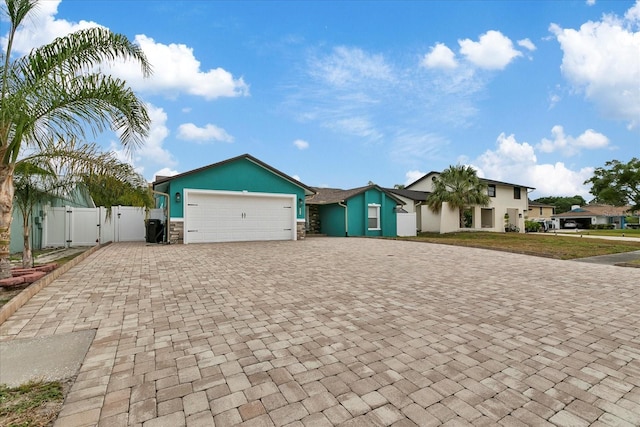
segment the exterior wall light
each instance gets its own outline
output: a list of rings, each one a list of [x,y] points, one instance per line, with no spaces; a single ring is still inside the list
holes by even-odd
[[[181,196],[180,192],[176,192],[175,195],[175,201],[176,203],[180,203],[181,201]]]

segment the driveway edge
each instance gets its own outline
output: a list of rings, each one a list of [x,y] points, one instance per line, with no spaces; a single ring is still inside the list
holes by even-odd
[[[0,326],[14,313],[42,289],[47,286],[70,269],[101,248],[111,243],[110,242],[94,246],[71,260],[30,285],[13,298],[6,304],[0,308]]]

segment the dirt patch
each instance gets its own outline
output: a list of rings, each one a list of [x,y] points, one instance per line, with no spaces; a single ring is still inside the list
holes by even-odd
[[[20,293],[24,289],[30,285],[25,283],[24,285],[11,288],[0,287],[0,307],[8,303],[12,298]]]

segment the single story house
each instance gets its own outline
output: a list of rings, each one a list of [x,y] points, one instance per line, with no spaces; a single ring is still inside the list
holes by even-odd
[[[633,213],[629,212],[630,206],[617,206],[598,204],[590,204],[583,206],[573,205],[571,211],[551,216],[557,228],[565,228],[565,224],[570,221],[576,224],[570,228],[586,229],[595,228],[599,226],[610,227],[618,229],[622,229],[626,228],[626,216],[638,216],[638,212]]]
[[[308,207],[308,222],[307,227],[310,233],[332,236],[376,236],[395,237],[397,233],[397,210],[404,202],[380,186],[372,185],[345,190],[332,188],[313,188],[315,194],[307,197],[306,203]]]
[[[305,198],[314,194],[314,190],[288,175],[248,154],[239,156],[170,177],[157,177],[152,188],[158,199],[158,207],[167,208],[169,219],[169,238],[171,242],[188,244],[193,243],[266,240],[293,240],[305,238]]]
[[[416,227],[418,231],[444,233],[466,230],[476,230],[502,232],[507,228],[516,229],[521,232],[525,231],[524,222],[529,210],[527,193],[534,188],[528,186],[481,178],[481,181],[487,185],[487,192],[490,198],[489,206],[471,206],[468,210],[470,217],[469,226],[461,229],[459,225],[459,215],[457,209],[451,210],[445,202],[439,214],[432,212],[426,204],[426,200],[432,189],[433,180],[441,173],[432,171],[408,185],[403,189],[386,189],[404,202],[406,211],[416,213]]]

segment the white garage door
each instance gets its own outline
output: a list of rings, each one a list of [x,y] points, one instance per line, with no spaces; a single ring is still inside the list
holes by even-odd
[[[184,244],[193,243],[243,241],[274,240],[296,240],[296,217],[295,206],[296,196],[283,194],[194,190],[185,189]]]

